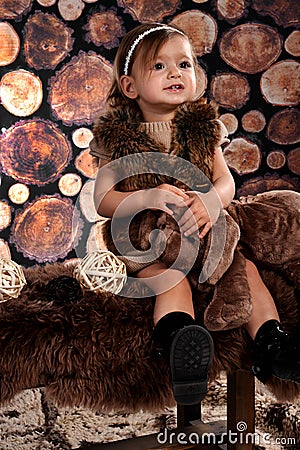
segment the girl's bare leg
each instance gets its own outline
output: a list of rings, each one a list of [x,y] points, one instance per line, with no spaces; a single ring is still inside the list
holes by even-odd
[[[201,401],[207,393],[208,371],[212,361],[213,353],[213,341],[207,330],[195,324],[191,288],[188,280],[181,271],[168,269],[161,263],[156,263],[138,272],[137,276],[142,279],[156,294],[156,301],[154,311],[154,326],[153,338],[160,347],[163,356],[169,360],[172,378],[172,386],[175,399],[179,404],[195,404]],[[153,277],[162,275],[161,280]]]
[[[252,298],[253,306],[252,316],[246,326],[248,332],[253,339],[254,339],[258,330],[262,324],[269,320],[275,320],[279,321],[279,317],[276,306],[272,297],[269,291],[261,278],[259,273],[255,265],[251,261],[247,260],[246,265],[246,269],[248,282]]]
[[[194,318],[194,312],[191,288],[188,279],[179,271],[172,269],[167,269],[163,263],[154,263],[154,264],[143,269],[137,274],[137,278],[145,278],[143,281],[155,292],[161,292],[156,294],[156,299],[154,313],[154,325],[164,316],[169,313],[177,311],[180,312],[185,312]],[[151,279],[157,275],[161,275],[165,273],[166,275],[166,279],[160,283]],[[166,291],[162,292],[163,288],[162,283],[169,286]]]

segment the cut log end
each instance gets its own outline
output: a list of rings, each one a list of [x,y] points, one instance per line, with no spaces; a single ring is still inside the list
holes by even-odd
[[[238,127],[238,120],[236,116],[234,114],[230,113],[227,113],[223,114],[219,117],[220,119],[224,124],[228,132],[228,134],[232,134],[235,133]]]
[[[46,121],[41,119],[20,121],[11,127],[5,132],[1,141],[0,163],[5,173],[21,183],[41,186],[54,181],[58,178],[61,172],[68,164],[72,155],[72,151],[70,143],[60,129],[50,121]]]
[[[174,14],[176,10],[180,5],[180,0],[157,0],[153,2],[137,0],[117,0],[118,7],[124,8],[124,11],[128,13],[136,20],[142,23],[149,22],[161,22],[165,16],[169,16]]]
[[[8,192],[8,196],[12,203],[19,204],[24,204],[28,199],[30,194],[30,190],[28,186],[22,183],[15,183],[9,188]]]
[[[218,15],[219,17],[224,19],[228,22],[232,24],[234,24],[240,19],[246,15],[246,10],[247,2],[244,0],[217,0],[216,6],[217,8]]]
[[[252,173],[256,171],[260,167],[262,154],[258,146],[249,140],[242,138],[235,138],[231,142],[224,151],[224,157],[229,167],[237,173],[241,175]]]
[[[0,43],[1,41],[0,50],[0,66],[5,66],[10,64],[14,62],[19,54],[20,48],[20,39],[17,33],[11,24],[7,22],[0,22]]]
[[[269,175],[271,174],[267,174],[263,177],[258,177],[245,181],[242,185],[237,191],[237,196],[238,198],[242,196],[255,195],[259,193],[275,190],[293,190],[297,191],[299,187],[298,181],[296,179],[292,179],[288,176],[281,177],[277,174]]]
[[[281,37],[275,29],[270,26],[262,24],[247,23],[235,27],[225,33],[220,41],[220,55],[224,61],[238,71],[253,74],[263,71],[275,61],[281,53],[282,45]]]
[[[263,96],[268,103],[279,106],[295,106],[299,104],[300,100],[300,91],[299,87],[300,71],[300,64],[294,60],[283,60],[273,65],[267,70],[263,74],[260,81],[260,87]]]
[[[85,6],[84,2],[81,0],[58,0],[58,9],[63,19],[67,21],[74,21],[78,19],[80,17]]]
[[[273,142],[277,144],[284,145],[288,145],[298,143],[300,140],[300,111],[295,108],[289,108],[287,109],[281,110],[274,114],[271,118],[268,125],[267,130],[267,138]]]
[[[296,27],[300,25],[300,11],[299,4],[298,0],[288,0],[290,1],[282,0],[274,0],[270,1],[262,0],[253,0],[252,7],[260,14],[264,16],[267,15],[273,18],[276,23],[281,26],[286,27],[294,26]]]
[[[285,164],[286,160],[286,156],[284,152],[280,150],[274,150],[269,153],[267,157],[267,163],[270,168],[275,170],[278,169],[282,168]]]
[[[266,120],[263,114],[263,113],[258,110],[252,110],[248,112],[242,117],[242,126],[245,131],[257,133],[263,130],[266,124]]]
[[[300,147],[297,147],[289,152],[287,158],[287,162],[288,166],[291,171],[292,172],[297,175],[300,175]]]
[[[86,177],[89,178],[95,178],[98,170],[98,166],[96,162],[94,157],[89,153],[89,148],[88,148],[84,150],[76,157],[75,164],[76,169]]]
[[[8,72],[2,77],[0,84],[0,96],[2,105],[12,114],[16,116],[23,117],[29,116],[38,110],[42,103],[43,97],[43,87],[40,78],[36,75],[23,69],[19,69],[19,70]]]
[[[87,27],[88,31],[87,38],[86,36],[88,42],[92,41],[97,47],[103,45],[106,49],[111,49],[119,45],[119,38],[126,32],[122,24],[121,20],[114,11],[106,11],[93,14],[89,19]]]
[[[18,20],[24,15],[28,14],[32,7],[33,0],[1,0],[0,7],[0,20],[4,20],[9,19]]]
[[[103,237],[103,225],[106,221],[107,219],[102,218],[104,219],[98,221],[97,223],[92,226],[90,233],[88,237],[86,245],[86,249],[87,253],[90,253],[99,250],[107,250],[107,246],[105,244]]]
[[[8,202],[0,200],[0,231],[4,230],[5,229],[10,225],[11,221],[11,208]]]
[[[49,99],[50,105],[55,116],[58,120],[62,120],[64,124],[69,125],[75,124],[79,125],[88,124],[92,124],[104,109],[106,96],[111,83],[112,73],[112,65],[100,55],[98,55],[93,52],[85,53],[81,51],[78,57],[74,57],[50,80]],[[101,83],[98,82],[101,78]]]
[[[246,77],[241,74],[237,73],[223,73],[215,76],[212,79],[210,88],[212,96],[218,105],[230,110],[238,109],[245,105],[248,101],[250,96],[250,86],[248,81]]]
[[[53,6],[55,4],[57,0],[37,0],[37,1],[41,6],[48,7]]]
[[[59,180],[58,185],[60,191],[63,195],[71,197],[76,195],[79,193],[82,186],[82,181],[80,176],[74,173],[67,173],[62,176]]]
[[[207,53],[211,53],[217,38],[218,29],[215,20],[208,14],[202,12],[198,10],[190,10],[177,15],[174,17],[170,23],[170,25],[174,24],[184,31],[189,37],[192,43],[195,52],[197,56],[201,56]]]
[[[9,245],[4,239],[0,239],[0,258],[11,259],[11,254],[10,250]]]
[[[23,210],[19,210],[12,227],[11,238],[12,243],[16,246],[17,250],[30,259],[34,259],[38,262],[53,262],[60,258],[64,258],[76,246],[81,235],[82,223],[78,211],[74,208],[70,199],[62,198],[58,196],[44,196],[37,199],[33,202],[25,206]]]
[[[79,203],[81,211],[84,217],[90,222],[94,222],[98,220],[100,216],[99,215],[96,210],[93,200],[94,180],[90,180],[86,182],[81,190],[79,197]]]
[[[291,33],[287,38],[284,44],[285,49],[289,54],[293,56],[298,57],[300,56],[300,32],[299,30],[295,30],[291,32]]]
[[[25,26],[24,52],[28,64],[38,70],[43,69],[53,69],[61,62],[62,62],[72,49],[74,40],[71,36],[74,31],[69,28],[59,19],[54,15],[47,14],[40,12],[36,12],[33,16],[28,19]]]
[[[72,133],[72,140],[75,145],[79,148],[84,149],[88,147],[90,142],[93,138],[93,133],[89,128],[83,127],[81,127],[77,129]]]

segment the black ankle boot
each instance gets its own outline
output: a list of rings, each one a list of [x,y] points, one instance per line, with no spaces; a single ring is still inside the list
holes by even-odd
[[[160,353],[165,359],[169,360],[170,355],[170,351],[173,339],[176,334],[180,329],[190,325],[194,325],[195,321],[192,316],[188,314],[183,312],[176,311],[167,314],[160,319],[155,326],[153,333],[153,337],[154,341],[158,344]]]
[[[262,325],[259,329],[254,340],[254,346],[253,365],[252,369],[255,376],[265,384],[272,375],[273,375],[279,378],[300,383],[300,345],[290,337],[287,333],[283,331],[279,322],[275,320],[269,320]]]
[[[211,337],[207,330],[195,324],[193,318],[188,314],[180,312],[172,312],[160,319],[154,330],[154,338],[161,346],[163,356],[169,359],[172,378],[172,386],[175,400],[180,404],[194,404],[198,403],[203,399],[207,392],[208,372],[213,356],[213,342]]]

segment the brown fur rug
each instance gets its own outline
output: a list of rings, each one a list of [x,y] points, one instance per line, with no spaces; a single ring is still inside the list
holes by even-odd
[[[74,302],[56,303],[47,299],[47,285],[50,280],[62,275],[72,276],[72,269],[64,264],[49,264],[24,270],[27,283],[18,299],[9,301],[0,305],[0,400],[2,404],[11,400],[18,393],[27,388],[45,386],[45,396],[61,407],[69,406],[86,407],[96,411],[137,411],[141,409],[151,411],[174,405],[170,384],[169,365],[159,356],[152,340],[152,324],[153,298],[130,299],[134,283],[126,287],[128,298],[109,294],[86,292],[81,300]],[[238,367],[249,368],[251,364],[251,350],[250,339],[243,328],[212,333],[215,344],[215,356],[210,376],[212,380],[223,370],[228,371]],[[299,319],[299,312],[295,291],[280,277],[264,270],[261,274],[272,293],[282,293],[276,300],[283,324],[290,331],[295,330]],[[279,399],[293,401],[300,393],[300,386],[294,383],[271,380],[268,387]],[[202,322],[204,299],[198,294],[195,303],[198,321]]]

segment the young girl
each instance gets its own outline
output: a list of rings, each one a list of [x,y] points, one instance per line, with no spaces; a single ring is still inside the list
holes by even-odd
[[[180,29],[162,24],[143,24],[132,30],[123,38],[115,59],[113,81],[107,100],[108,112],[97,121],[94,131],[95,137],[91,144],[91,154],[98,158],[102,169],[110,161],[116,161],[122,157],[150,151],[183,158],[198,167],[211,182],[213,187],[207,192],[201,194],[196,179],[192,195],[187,195],[181,182],[148,168],[146,175],[138,166],[136,176],[132,175],[130,163],[120,166],[124,173],[123,180],[109,164],[97,179],[94,198],[96,207],[100,215],[118,219],[120,224],[124,218],[135,215],[136,224],[140,219],[140,211],[165,211],[172,215],[172,207],[183,208],[179,224],[182,233],[189,236],[198,231],[202,240],[216,221],[222,208],[226,208],[233,199],[235,190],[234,182],[222,154],[221,144],[226,140],[224,128],[217,118],[215,108],[201,100],[196,100],[197,87],[196,66],[197,62],[188,38]],[[188,278],[180,270],[167,267],[159,259],[140,265],[133,265],[128,262],[128,269],[149,286],[156,295],[154,314],[154,337],[170,362],[174,395],[178,403],[191,404],[199,402],[207,392],[207,377],[213,354],[213,345],[211,337],[207,330],[195,323],[191,288]],[[252,315],[246,327],[254,342],[254,374],[264,382],[272,375],[300,382],[300,351],[281,328],[276,307],[254,264],[247,260],[246,270],[253,303]],[[116,249],[108,226],[105,237],[109,249]],[[201,142],[201,149],[195,148],[193,142]],[[208,213],[207,204],[213,205],[212,212]],[[191,121],[191,117],[199,118],[198,122]],[[192,117],[190,111],[197,112]]]

